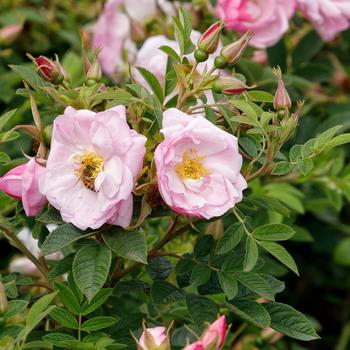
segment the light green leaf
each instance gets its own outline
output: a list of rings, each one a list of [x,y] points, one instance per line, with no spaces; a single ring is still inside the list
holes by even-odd
[[[227,253],[236,247],[242,238],[244,233],[244,226],[239,222],[237,222],[228,227],[224,232],[223,236],[221,237],[216,246],[216,253],[220,255],[221,254],[225,254]]]
[[[281,241],[290,239],[294,234],[295,232],[291,227],[283,224],[267,224],[259,227],[252,232],[252,233],[257,239],[267,241]]]
[[[292,257],[285,248],[278,244],[274,242],[263,241],[265,242],[261,242],[261,246],[265,249],[271,254],[278,260],[289,268],[295,273],[299,275],[297,266],[296,265],[293,258]]]
[[[243,266],[244,271],[247,272],[251,271],[255,266],[257,262],[259,255],[258,248],[257,244],[254,239],[248,236],[246,241],[245,252],[245,256]]]
[[[325,150],[329,150],[333,148],[350,142],[350,133],[346,133],[346,134],[339,135],[335,137],[331,140],[326,143],[324,147]]]
[[[78,327],[78,323],[76,319],[70,312],[65,309],[55,306],[50,313],[50,316],[56,321],[63,326],[69,328],[73,329],[77,329]]]
[[[111,326],[117,322],[117,319],[113,317],[107,316],[99,316],[90,319],[84,322],[81,327],[82,330],[88,332],[96,331],[102,329],[106,328]]]
[[[232,312],[240,317],[244,320],[257,327],[261,328],[265,328],[269,326],[271,321],[270,315],[262,305],[256,302],[252,301],[245,300],[241,300],[230,303],[225,304]]]
[[[301,313],[290,306],[282,303],[270,302],[263,305],[270,315],[271,319],[271,327],[276,330],[284,334],[293,338],[305,341],[311,341],[309,340],[320,339],[316,332],[311,322]]]
[[[4,315],[4,318],[7,320],[11,319],[14,316],[24,311],[28,305],[28,302],[24,300],[13,300],[8,303],[8,309]]]
[[[71,224],[65,224],[60,226],[51,232],[47,237],[43,243],[41,247],[41,254],[45,256],[61,250],[76,241],[84,237],[81,231]]]
[[[59,297],[61,301],[69,311],[77,315],[79,314],[81,310],[79,301],[78,300],[73,292],[68,286],[61,282],[55,280],[54,284],[54,288],[59,292],[58,297]]]
[[[8,122],[15,114],[17,110],[18,109],[13,109],[3,114],[0,118],[0,132],[2,131]]]
[[[127,231],[117,228],[110,232],[103,234],[103,239],[107,246],[114,252],[118,255],[127,259],[147,264],[147,246],[145,236],[142,232],[138,231]]]
[[[234,278],[232,273],[227,272],[223,271],[224,272],[219,271],[221,272],[218,272],[218,276],[220,285],[224,292],[228,300],[230,300],[234,299],[237,294],[238,290],[238,284],[236,279]]]
[[[251,290],[255,293],[270,300],[274,300],[274,294],[270,286],[263,277],[256,273],[250,272],[235,272],[233,276],[242,284],[246,287]]]
[[[306,176],[312,169],[314,164],[312,159],[305,158],[307,159],[299,159],[297,162],[297,164],[298,168],[302,175]]]
[[[267,92],[263,91],[254,90],[252,91],[248,91],[247,94],[250,100],[254,102],[259,102],[272,103],[274,99],[274,96],[271,94]]]
[[[181,63],[181,60],[179,56],[178,55],[175,50],[168,46],[161,46],[159,49],[167,54],[174,62]]]
[[[106,281],[110,267],[112,258],[112,254],[110,249],[104,245],[100,246],[92,245],[90,246],[84,246],[77,252],[73,262],[73,273],[74,279],[77,285],[90,302]]]
[[[6,153],[2,152],[0,152],[0,163],[6,163],[10,161],[11,161],[11,159]]]
[[[292,146],[289,152],[289,158],[291,162],[295,162],[299,159],[301,158],[301,153],[302,145],[296,145]]]
[[[137,67],[138,70],[143,77],[145,79],[149,86],[157,97],[162,104],[164,100],[164,98],[163,90],[157,78],[153,73],[142,67]]]
[[[290,163],[286,161],[281,161],[277,163],[276,163],[272,171],[272,175],[280,176],[288,173],[292,170],[294,166]]]
[[[94,296],[90,302],[86,301],[82,306],[82,310],[81,314],[83,315],[87,315],[95,310],[107,301],[107,300],[111,295],[114,289],[110,288],[105,288],[103,289],[102,289]]]

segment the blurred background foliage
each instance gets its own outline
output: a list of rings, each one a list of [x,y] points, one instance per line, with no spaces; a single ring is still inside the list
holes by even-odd
[[[286,246],[295,259],[300,271],[299,278],[280,265],[271,264],[271,274],[277,277],[284,276],[287,287],[280,295],[280,301],[290,304],[314,318],[320,324],[322,340],[303,344],[286,339],[276,344],[277,349],[328,349],[345,350],[350,348],[350,179],[349,150],[348,146],[333,151],[319,160],[315,171],[303,178],[294,179],[292,175],[279,182],[275,179],[256,180],[250,185],[254,194],[267,193],[278,198],[295,212],[290,221],[298,231],[292,242],[288,242]],[[332,126],[342,124],[342,132],[350,131],[350,31],[345,32],[334,42],[325,44],[309,26],[296,17],[293,21],[289,34],[273,47],[267,50],[269,64],[257,64],[249,58],[252,49],[236,68],[247,77],[249,84],[257,83],[259,89],[274,93],[276,86],[271,67],[278,64],[283,70],[287,88],[294,101],[306,99],[299,128],[290,144],[302,144],[317,134]],[[0,40],[0,115],[16,107],[17,111],[5,130],[17,124],[31,123],[30,103],[28,99],[16,94],[16,90],[23,87],[20,77],[8,65],[25,63],[32,66],[25,53],[52,57],[56,54],[73,81],[79,84],[83,78],[81,59],[80,31],[83,27],[87,32],[103,7],[103,2],[94,0],[0,0],[0,29],[16,23],[22,27],[14,40]],[[21,132],[21,149],[10,142],[3,145],[1,150],[9,154],[12,159],[23,157],[23,153],[31,154],[31,139]],[[1,240],[0,271],[5,273],[9,262],[16,252],[5,240]],[[4,216],[15,209],[14,200],[0,193],[0,213]],[[152,230],[167,227],[161,219],[153,222],[149,230],[151,240]],[[13,162],[7,160],[0,163],[1,174],[14,166]],[[43,108],[40,112],[45,121],[49,121],[56,116]],[[189,246],[187,241],[176,241],[177,249],[186,252]],[[255,220],[264,222],[266,213],[255,212]],[[204,27],[209,18],[197,22]],[[275,212],[268,214],[274,216],[275,221],[280,220]],[[25,218],[29,227],[33,226],[31,219]]]

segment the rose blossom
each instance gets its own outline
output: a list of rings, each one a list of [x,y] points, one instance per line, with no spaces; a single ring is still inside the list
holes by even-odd
[[[64,114],[54,120],[51,149],[44,176],[40,178],[40,191],[46,195],[49,203],[59,210],[64,221],[69,222],[83,230],[90,228],[95,229],[106,223],[127,227],[131,219],[133,206],[132,191],[136,176],[142,168],[146,138],[135,131],[130,129],[126,121],[125,106],[117,106],[105,111],[97,113],[87,110],[76,110],[71,107],[66,108]]]
[[[328,41],[333,40],[339,32],[341,32],[349,28],[350,24],[350,2],[347,0],[298,0],[298,6],[304,17],[311,21],[313,25],[324,41]]]
[[[27,216],[34,216],[46,205],[46,198],[39,192],[38,181],[39,177],[43,174],[45,168],[37,163],[36,159],[32,158],[27,163],[18,166],[12,169],[0,178],[0,190],[18,200],[22,200],[24,210]]]
[[[223,214],[242,199],[242,191],[247,187],[247,183],[240,173],[242,158],[238,151],[238,145],[237,138],[217,127],[202,116],[193,117],[184,113],[177,109],[173,108],[163,112],[163,127],[164,141],[158,145],[154,157],[157,170],[157,180],[160,193],[163,199],[170,208],[179,213],[209,219]]]
[[[197,342],[187,345],[183,350],[202,350],[204,349],[203,344],[201,341],[197,341]]]
[[[254,37],[250,40],[250,44],[254,47],[259,48],[264,48],[272,46],[279,40],[288,29],[289,25],[289,19],[294,15],[297,0],[218,0],[216,9],[218,17],[225,21],[227,28],[238,31],[242,33],[249,30],[254,33]]]
[[[146,328],[143,332],[138,342],[137,343],[137,348],[140,350],[151,350],[155,349],[160,350],[165,350],[170,349],[169,339],[166,328],[164,327],[155,327],[153,328]]]

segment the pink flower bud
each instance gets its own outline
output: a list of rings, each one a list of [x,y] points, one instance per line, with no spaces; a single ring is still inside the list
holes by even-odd
[[[280,67],[274,68],[274,73],[277,78],[278,78],[278,86],[275,95],[273,104],[275,109],[278,110],[290,109],[292,105],[290,97],[286,89],[282,78],[282,74],[280,68],[278,68]]]
[[[217,49],[219,43],[221,31],[223,26],[223,22],[219,21],[210,26],[201,36],[197,44],[198,48],[209,54],[214,53]]]
[[[204,349],[213,349],[218,350],[222,348],[224,344],[226,336],[227,326],[225,316],[223,315],[208,327],[201,337],[203,346],[204,346]]]
[[[33,157],[28,163],[18,166],[11,170],[2,177],[0,179],[0,190],[16,199],[21,199],[22,201],[24,210],[27,216],[34,216],[46,205],[46,198],[39,192],[38,181],[39,176],[44,172],[45,168],[38,164]]]
[[[137,346],[138,350],[170,350],[170,344],[169,339],[166,328],[164,327],[156,327],[154,328],[148,328],[144,329],[144,330],[138,342],[137,341]]]
[[[58,63],[49,59],[44,56],[40,56],[34,59],[35,63],[40,74],[42,78],[55,84],[57,84],[61,83],[64,79],[64,75],[62,74],[62,70]]]
[[[204,347],[202,342],[201,341],[197,341],[197,342],[187,345],[183,350],[204,350]]]
[[[221,51],[220,55],[225,59],[227,63],[234,64],[239,60],[246,48],[250,40],[253,36],[253,33],[248,31],[238,40],[224,47]]]
[[[20,24],[11,24],[4,27],[0,29],[0,43],[3,42],[7,44],[9,44],[16,40],[23,28],[23,24],[22,23]]]
[[[213,85],[213,87],[214,91],[223,93],[227,95],[231,95],[238,94],[250,88],[250,87],[245,84],[244,82],[237,78],[233,76],[224,76],[216,81]]]

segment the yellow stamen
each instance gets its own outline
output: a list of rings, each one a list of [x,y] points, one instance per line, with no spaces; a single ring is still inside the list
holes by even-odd
[[[198,155],[196,150],[191,150],[184,153],[183,156],[182,162],[176,165],[176,172],[181,179],[190,179],[197,180],[205,176],[209,173],[208,169],[202,164],[202,160],[206,157]]]
[[[93,191],[95,190],[94,186],[95,184],[95,180],[102,169],[103,171],[103,159],[93,152],[90,152],[78,157],[80,163],[80,167],[76,172],[76,174],[80,179],[84,185],[84,186]]]

